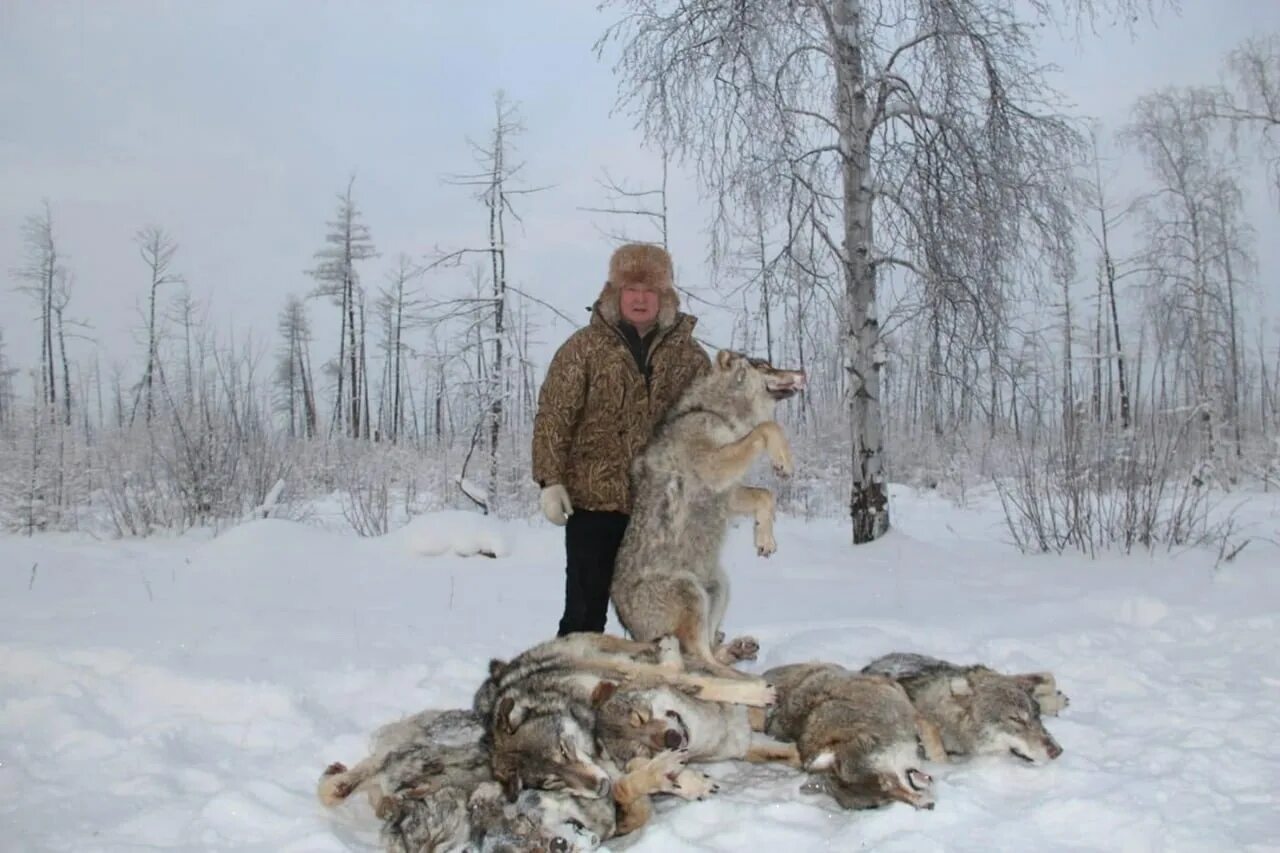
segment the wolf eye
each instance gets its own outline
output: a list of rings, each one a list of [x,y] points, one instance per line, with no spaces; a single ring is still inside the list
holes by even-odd
[[[586,829],[585,825],[580,821],[574,818],[570,818],[565,822],[577,832],[581,832]]]

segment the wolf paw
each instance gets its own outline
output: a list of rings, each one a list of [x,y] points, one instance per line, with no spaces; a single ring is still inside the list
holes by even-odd
[[[722,701],[756,707],[768,707],[774,705],[777,700],[777,692],[773,686],[763,682],[754,680],[749,681],[745,680],[724,688]]]
[[[794,471],[794,460],[790,447],[784,443],[782,446],[778,447],[776,452],[772,455],[772,465],[775,475],[781,478],[787,478],[793,475]]]
[[[753,661],[757,659],[760,644],[751,636],[742,636],[734,639],[725,646],[725,652],[733,661]]]
[[[777,551],[777,544],[775,539],[771,532],[762,532],[757,528],[754,539],[754,543],[756,547],[758,556],[764,557],[768,557]]]
[[[675,781],[672,793],[686,800],[702,800],[719,791],[719,784],[707,774],[687,768],[681,771]]]
[[[656,754],[650,759],[636,758],[629,763],[627,769],[629,773],[643,773],[650,777],[650,786],[656,791],[668,793],[677,793],[680,775],[684,772],[689,756],[688,750],[666,750]]]

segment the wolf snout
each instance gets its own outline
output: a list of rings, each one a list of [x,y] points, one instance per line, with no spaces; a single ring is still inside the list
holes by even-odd
[[[1063,753],[1063,749],[1056,741],[1051,738],[1047,738],[1044,745],[1046,752],[1050,760],[1055,760]]]
[[[663,740],[664,745],[667,749],[676,750],[683,748],[685,745],[685,740],[681,732],[674,729],[670,729],[665,732]]]

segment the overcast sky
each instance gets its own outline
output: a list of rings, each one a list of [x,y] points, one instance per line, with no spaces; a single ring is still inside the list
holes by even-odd
[[[474,245],[484,237],[485,214],[466,190],[441,184],[441,176],[473,167],[467,138],[482,139],[492,121],[493,93],[501,87],[520,105],[527,132],[516,141],[528,183],[554,187],[520,202],[526,225],[510,235],[512,281],[579,318],[600,287],[610,246],[597,230],[603,219],[576,209],[604,201],[595,182],[604,168],[640,183],[656,180],[656,165],[625,117],[610,117],[617,85],[607,64],[596,60],[592,45],[611,18],[588,0],[504,0],[412,2],[168,2],[0,0],[0,323],[12,361],[33,364],[38,345],[32,307],[12,289],[10,270],[21,261],[21,223],[49,199],[61,248],[77,282],[70,313],[90,321],[108,361],[130,358],[147,277],[132,237],[143,225],[160,224],[181,244],[174,264],[221,329],[253,334],[269,346],[277,312],[289,293],[305,293],[313,284],[306,274],[348,175],[356,173],[356,196],[382,257],[365,264],[364,283],[376,286],[401,251],[421,259],[435,248]],[[1184,0],[1182,14],[1162,13],[1156,22],[1140,22],[1135,37],[1112,27],[1078,45],[1051,40],[1044,58],[1063,67],[1055,82],[1086,114],[1117,127],[1136,96],[1162,85],[1215,82],[1225,52],[1249,35],[1280,29],[1280,3],[1275,0]],[[678,177],[672,188],[673,248],[683,286],[705,282],[703,225],[692,184]],[[1276,233],[1277,210],[1260,191],[1253,204],[1261,237]],[[1278,255],[1268,246],[1261,274],[1274,281]],[[541,333],[551,346],[571,328],[562,322]],[[313,303],[313,322],[325,327],[333,309]],[[704,329],[718,335],[726,326],[710,321]]]

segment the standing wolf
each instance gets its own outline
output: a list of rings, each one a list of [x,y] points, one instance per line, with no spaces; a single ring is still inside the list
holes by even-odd
[[[632,466],[633,514],[620,546],[611,595],[623,626],[636,640],[649,641],[675,635],[683,651],[723,676],[737,676],[724,652],[717,658],[713,650],[728,601],[728,580],[718,557],[731,514],[751,514],[755,521],[755,542],[758,553],[766,557],[777,549],[773,534],[774,498],[768,490],[740,485],[758,455],[767,453],[777,474],[788,477],[793,471],[792,449],[773,415],[776,404],[804,389],[804,372],[776,369],[765,361],[721,350],[710,372],[694,382],[669,412]]]

